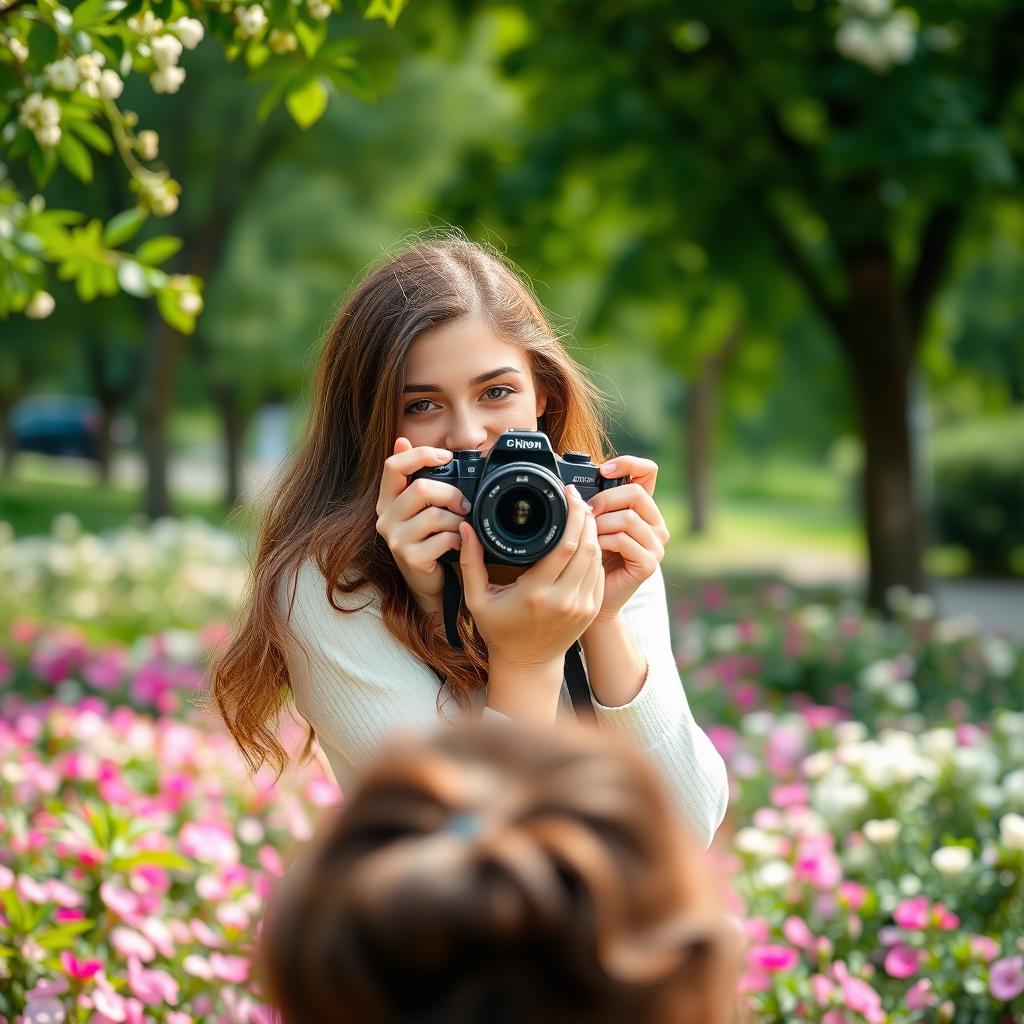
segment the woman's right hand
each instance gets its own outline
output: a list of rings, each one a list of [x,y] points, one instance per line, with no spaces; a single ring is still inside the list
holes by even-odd
[[[458,550],[460,546],[458,528],[470,506],[458,488],[446,482],[421,478],[409,483],[408,477],[421,468],[442,465],[452,458],[453,452],[428,446],[413,447],[407,438],[399,437],[395,443],[393,455],[385,460],[376,508],[377,517],[376,528],[387,544],[412,594],[425,611],[440,611],[444,571],[438,560],[447,550]]]
[[[600,610],[603,600],[604,570],[593,511],[571,484],[566,489],[568,513],[565,529],[557,545],[510,584],[501,585],[490,583],[481,543],[469,523],[459,528],[462,539],[460,562],[465,602],[488,649],[489,662],[505,670],[533,670],[559,665],[558,679],[566,650],[582,635]]]

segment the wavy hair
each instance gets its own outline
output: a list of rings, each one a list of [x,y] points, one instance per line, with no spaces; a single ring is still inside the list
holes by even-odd
[[[392,453],[399,426],[406,357],[415,339],[440,325],[468,316],[480,316],[500,339],[526,350],[537,386],[546,393],[547,403],[541,423],[556,451],[578,450],[604,461],[610,446],[600,415],[604,397],[566,349],[528,285],[502,256],[453,232],[436,239],[414,241],[376,266],[354,287],[326,335],[315,372],[309,421],[292,459],[266,505],[245,594],[226,645],[212,657],[209,677],[213,701],[252,772],[267,762],[281,772],[289,759],[275,732],[290,689],[285,657],[288,623],[279,613],[277,599],[290,571],[311,557],[327,581],[325,598],[340,613],[361,610],[340,607],[335,597],[368,588],[379,597],[383,624],[397,640],[444,679],[446,692],[463,708],[469,705],[469,693],[487,685],[487,651],[464,604],[457,624],[464,648],[456,651],[447,644],[439,616],[426,614],[412,597],[386,543],[376,530],[376,503],[383,462]],[[310,752],[315,733],[310,726],[303,757]]]
[[[531,729],[516,723],[483,722],[446,728],[393,744],[379,754],[336,818],[329,822],[282,880],[265,917],[257,962],[266,990],[288,1024],[513,1024],[621,1024],[717,1024],[738,1018],[734,994],[740,937],[724,915],[722,880],[668,798],[663,783],[637,751],[582,727]]]

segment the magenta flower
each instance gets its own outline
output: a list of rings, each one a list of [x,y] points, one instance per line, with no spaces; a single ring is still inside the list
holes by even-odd
[[[918,896],[901,902],[896,908],[893,915],[895,921],[900,927],[910,930],[920,930],[926,928],[929,922],[929,900],[923,896]]]
[[[177,1003],[179,995],[179,984],[164,970],[144,968],[137,958],[133,957],[128,960],[128,985],[134,996],[146,1005],[165,1003],[173,1006]]]
[[[867,897],[869,891],[864,886],[852,881],[843,881],[839,887],[839,894],[840,902],[845,904],[851,909],[855,911],[860,909]]]
[[[1000,946],[998,942],[987,936],[981,935],[974,935],[970,937],[970,947],[972,956],[986,963],[990,962],[998,956],[1000,951]]]
[[[146,963],[153,961],[156,956],[156,951],[149,939],[133,929],[119,925],[112,930],[110,938],[111,944],[117,953],[126,960],[133,958]]]
[[[248,960],[243,957],[225,955],[215,951],[210,957],[209,961],[212,972],[215,977],[222,981],[238,984],[244,983],[248,979],[250,966]]]
[[[932,990],[931,979],[923,978],[917,981],[908,991],[905,997],[907,1008],[912,1011],[924,1009],[938,1002],[938,998]]]
[[[783,925],[783,933],[790,944],[798,948],[809,951],[814,948],[814,937],[807,925],[801,918],[790,916],[785,921]]]
[[[1024,991],[1024,956],[1015,956],[1001,959],[993,963],[990,970],[989,981],[990,991],[995,998],[1007,1002],[1016,998]]]
[[[886,972],[892,977],[902,979],[910,977],[919,972],[922,956],[919,951],[905,944],[900,943],[891,947],[886,954],[884,965]]]
[[[777,944],[753,945],[747,952],[747,963],[753,966],[769,971],[781,971],[793,968],[799,961],[799,954],[794,948]]]
[[[829,1005],[833,996],[837,989],[836,985],[831,979],[824,975],[820,974],[814,974],[810,980],[812,992],[816,1003],[820,1008]]]
[[[98,959],[79,960],[75,955],[67,951],[62,951],[60,955],[60,962],[66,974],[74,980],[83,981],[91,978],[102,969],[102,961]]]

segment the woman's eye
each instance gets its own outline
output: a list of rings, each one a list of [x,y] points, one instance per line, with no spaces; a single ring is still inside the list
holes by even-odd
[[[426,408],[419,408],[417,407],[428,406],[434,403],[429,401],[431,400],[424,399],[411,403],[405,409],[405,413],[414,415],[428,411]]]
[[[492,397],[497,400],[507,397],[515,392],[514,388],[507,386],[494,386],[486,390],[484,395],[491,395],[492,392],[501,392],[503,393]]]

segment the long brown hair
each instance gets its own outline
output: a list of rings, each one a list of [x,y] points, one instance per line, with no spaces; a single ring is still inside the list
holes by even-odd
[[[339,607],[334,593],[349,594],[367,586],[379,596],[383,623],[401,644],[445,679],[447,692],[464,708],[470,692],[486,686],[487,651],[464,606],[459,612],[462,651],[449,647],[437,616],[428,616],[413,598],[383,538],[376,532],[376,504],[383,462],[391,454],[398,430],[406,356],[415,338],[440,325],[467,316],[481,316],[499,338],[527,350],[537,387],[548,396],[542,424],[557,451],[582,450],[603,461],[609,448],[599,413],[603,397],[565,348],[529,287],[503,257],[453,231],[438,239],[414,241],[380,264],[355,286],[326,336],[314,379],[309,422],[284,476],[267,503],[246,592],[227,645],[212,659],[209,678],[215,704],[253,772],[266,762],[282,771],[289,757],[274,733],[290,687],[284,652],[288,625],[278,614],[275,598],[289,571],[311,556],[327,581],[325,597],[339,613],[359,610]],[[305,753],[309,752],[314,734],[310,727]]]
[[[530,729],[519,723],[483,722],[436,729],[431,735],[397,741],[378,755],[347,802],[282,880],[264,920],[258,964],[271,1001],[280,1006],[286,1024],[384,1024],[502,1024],[506,1022],[718,1024],[736,1017],[734,986],[739,965],[738,933],[724,917],[723,882],[643,756],[607,735],[581,727]]]

